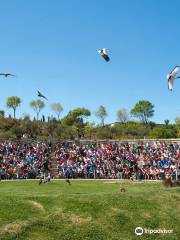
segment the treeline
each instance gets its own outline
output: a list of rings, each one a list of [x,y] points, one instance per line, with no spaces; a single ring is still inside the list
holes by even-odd
[[[105,122],[108,113],[105,107],[101,105],[94,114],[98,119],[98,123],[88,121],[88,117],[92,114],[90,110],[85,108],[77,108],[70,111],[65,117],[61,118],[61,114],[63,110],[61,103],[55,103],[50,106],[53,113],[51,116],[45,116],[42,114],[45,104],[41,99],[31,101],[30,106],[35,112],[34,118],[27,114],[16,120],[16,112],[22,101],[19,97],[13,96],[8,98],[6,104],[8,108],[12,109],[13,113],[13,118],[11,115],[5,116],[4,110],[0,110],[0,139],[16,139],[29,138],[39,140],[60,140],[67,139],[71,140],[80,139],[114,139],[147,138],[176,138],[180,137],[180,117],[176,117],[175,124],[170,124],[169,120],[165,120],[163,124],[157,124],[149,120],[154,116],[154,105],[150,102],[146,100],[142,100],[135,104],[135,106],[129,111],[126,109],[119,109],[117,112],[117,120],[115,123],[107,124]]]

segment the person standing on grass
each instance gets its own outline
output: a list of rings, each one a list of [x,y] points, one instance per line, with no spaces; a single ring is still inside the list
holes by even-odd
[[[48,177],[49,167],[49,163],[47,155],[44,160],[43,166],[44,170],[44,182],[46,182],[46,180]]]

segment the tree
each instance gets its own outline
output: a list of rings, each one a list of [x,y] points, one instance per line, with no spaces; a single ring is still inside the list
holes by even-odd
[[[175,138],[177,137],[177,129],[172,125],[166,125],[162,126],[157,126],[152,129],[149,134],[150,138],[160,139]]]
[[[0,110],[0,118],[4,118],[5,114],[4,110]]]
[[[59,103],[55,103],[51,105],[51,109],[54,111],[57,116],[57,117],[59,121],[60,114],[63,110],[63,108],[61,104]]]
[[[178,137],[180,137],[180,116],[179,116],[175,118],[175,121],[178,134]]]
[[[67,127],[68,126],[72,126],[73,132],[77,132],[77,137],[80,138],[82,137],[80,136],[84,136],[84,127],[85,127],[87,123],[84,123],[84,118],[85,118],[91,115],[91,113],[88,109],[84,108],[76,108],[68,113],[67,116],[66,116],[62,119],[61,123]]]
[[[180,125],[180,116],[179,116],[175,118],[175,123],[178,125]]]
[[[22,119],[26,121],[30,121],[30,115],[26,113],[24,113]]]
[[[93,134],[95,131],[95,122],[88,122],[84,128],[85,138],[87,139],[91,139]]]
[[[111,139],[112,138],[112,134],[108,126],[107,125],[105,126],[97,126],[96,131],[96,138],[99,139]]]
[[[42,115],[42,122],[45,122],[45,117],[46,116]]]
[[[84,122],[83,118],[87,117],[91,115],[91,113],[88,109],[84,108],[77,108],[73,110],[68,113],[66,117],[63,118],[62,122],[65,124],[70,126],[75,125],[77,126],[85,124],[84,123]]]
[[[39,114],[41,111],[45,106],[44,102],[38,99],[39,100],[34,100],[30,102],[30,105],[35,112],[36,112],[37,116],[37,121],[39,118]]]
[[[142,101],[139,101],[131,111],[131,114],[135,117],[139,118],[142,122],[147,123],[148,123],[148,118],[149,118],[153,117],[154,113],[154,106],[151,102],[144,100],[140,100]]]
[[[127,122],[129,118],[129,114],[127,110],[125,109],[121,109],[117,111],[117,120],[122,123],[126,123]]]
[[[164,122],[166,126],[168,126],[170,122],[168,119],[165,119]]]
[[[15,135],[17,139],[20,139],[23,135],[23,130],[21,126],[15,125],[11,128],[10,132]]]
[[[52,115],[50,115],[49,117],[48,115],[47,121],[48,123],[52,122],[57,123],[57,119]]]
[[[101,123],[103,127],[104,125],[104,121],[107,116],[108,115],[106,110],[104,106],[101,105],[98,110],[95,114],[95,116],[101,120]]]
[[[19,107],[21,103],[21,99],[19,97],[15,96],[12,96],[8,98],[6,104],[8,108],[12,108],[13,109],[14,117],[14,119],[16,115],[16,111],[17,107]]]

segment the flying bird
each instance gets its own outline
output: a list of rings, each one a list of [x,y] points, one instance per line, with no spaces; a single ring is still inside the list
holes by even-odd
[[[48,100],[42,93],[38,91],[38,97],[44,98],[44,99]]]
[[[179,70],[179,66],[175,66],[175,68],[167,75],[168,85],[168,89],[172,91],[173,89],[174,81],[176,78],[180,78],[180,76],[178,76]]]
[[[106,60],[104,61],[109,62],[110,60],[109,56],[108,56],[107,52],[110,51],[108,48],[105,48],[101,49],[97,52]]]
[[[0,77],[1,76],[7,77],[6,78],[10,76],[15,77],[16,77],[16,75],[9,73],[0,73]]]

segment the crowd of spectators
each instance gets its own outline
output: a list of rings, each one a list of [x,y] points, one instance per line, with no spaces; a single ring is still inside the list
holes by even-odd
[[[16,179],[39,178],[44,171],[45,163],[48,164],[49,172],[53,178],[53,168],[55,163],[58,173],[58,178],[90,178],[113,179],[148,179],[153,180],[164,179],[167,173],[168,174],[175,178],[176,172],[180,167],[180,143],[151,142],[147,143],[143,142],[139,143],[90,143],[86,144],[65,142],[66,143],[52,143],[54,144],[40,142],[32,143],[1,141],[0,144],[0,179]]]
[[[51,152],[51,144],[43,143],[37,142],[39,143],[25,143],[19,142],[1,141],[0,144],[0,179],[33,179],[39,177],[42,173],[45,165],[48,160],[49,164],[49,168],[51,161],[49,159]]]

